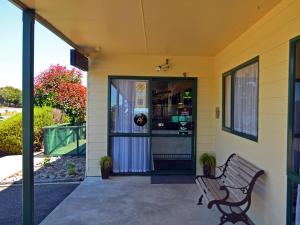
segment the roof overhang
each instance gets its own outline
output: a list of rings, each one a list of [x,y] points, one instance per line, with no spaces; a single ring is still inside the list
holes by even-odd
[[[78,50],[89,55],[96,54],[111,55],[128,54],[151,55],[206,56],[214,56],[255,23],[276,5],[281,0],[228,0],[224,1],[216,0],[189,0],[185,1],[179,0],[93,0],[86,1],[78,0],[53,0],[49,1],[41,0],[10,0],[23,8],[32,8],[36,10],[36,19]]]

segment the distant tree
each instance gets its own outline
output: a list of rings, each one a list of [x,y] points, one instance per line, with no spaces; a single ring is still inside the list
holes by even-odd
[[[64,111],[70,118],[72,123],[82,122],[85,120],[86,110],[86,88],[82,84],[82,72],[78,70],[74,69],[70,69],[70,70],[63,66],[59,65],[52,65],[46,70],[40,73],[35,79],[35,93],[34,95],[35,105],[40,106],[48,106],[60,109]]]
[[[22,104],[22,91],[19,89],[15,88],[11,86],[7,86],[5,87],[1,87],[0,90],[0,104],[4,106],[13,107],[20,107]]]

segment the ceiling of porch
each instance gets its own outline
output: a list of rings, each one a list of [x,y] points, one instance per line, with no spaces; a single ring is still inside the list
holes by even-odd
[[[99,52],[103,54],[132,54],[209,56],[215,55],[240,35],[276,5],[280,0],[168,0],[56,0],[47,1],[43,0],[20,0],[27,6],[35,9],[38,14],[77,45],[82,47],[87,52],[92,53]]]

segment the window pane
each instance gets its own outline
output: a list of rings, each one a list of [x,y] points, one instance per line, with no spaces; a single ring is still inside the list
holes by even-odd
[[[148,131],[148,96],[148,81],[144,80],[113,79],[111,85],[111,107],[110,111],[111,115],[111,132],[122,133],[147,133]],[[141,115],[145,115],[146,123],[142,126],[137,126],[135,119],[137,115]]]
[[[231,128],[231,75],[229,75],[224,78],[225,85],[224,83],[224,87],[225,89],[224,92],[225,97],[224,100],[224,111],[225,117],[224,115],[225,123],[225,127]]]
[[[192,85],[193,80],[160,80],[153,80],[152,83],[152,134],[192,134],[193,125],[192,110],[193,112],[192,105]]]
[[[299,174],[300,174],[300,61],[300,44],[296,44],[296,56],[295,60],[296,64],[295,71],[294,90],[294,103],[293,132],[292,153],[291,158],[292,156],[292,167],[293,171]]]
[[[291,215],[287,215],[292,217],[291,219],[292,225],[300,225],[300,185],[296,183],[292,182],[291,181],[289,187],[291,202],[289,202],[289,207],[291,207]]]
[[[110,150],[113,161],[113,172],[116,173],[140,172],[145,172],[149,171],[150,158],[149,151],[149,142],[150,144],[149,138],[145,137],[112,137],[111,140],[111,148]]]
[[[257,136],[257,121],[258,99],[258,62],[257,62],[238,70],[237,70],[235,75],[234,96],[234,130],[242,133],[250,135]]]
[[[152,154],[152,170],[191,170],[193,169],[192,144],[192,137],[153,137],[151,142]]]

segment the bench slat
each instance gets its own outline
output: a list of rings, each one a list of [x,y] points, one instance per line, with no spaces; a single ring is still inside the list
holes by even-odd
[[[250,169],[256,173],[262,170],[262,169],[259,168],[250,162],[243,158],[237,155],[238,158],[240,162]]]
[[[233,187],[243,187],[248,185],[248,182],[246,182],[241,179],[239,179],[241,178],[237,176],[228,168],[225,172],[224,174],[228,180],[229,180],[234,184]]]
[[[232,173],[232,175],[237,177],[238,179],[243,180],[241,181],[245,184],[242,186],[245,186],[250,183],[253,178],[253,176],[251,176],[235,164],[233,162],[229,162],[228,164],[229,166],[227,167],[227,171],[228,173]]]
[[[233,167],[237,168],[247,174],[251,177],[254,177],[257,172],[254,171],[245,165],[245,164],[238,160],[238,158],[237,158],[230,160],[228,164]]]
[[[250,162],[243,158],[238,155],[235,155],[233,159],[233,161],[235,161],[239,162],[239,165],[240,163],[242,167],[247,169],[253,172],[252,173],[252,174],[256,174],[257,172],[261,171],[261,169],[254,165]]]
[[[215,195],[215,199],[221,200],[219,199],[224,199],[226,195],[226,191],[222,190],[220,190],[220,185],[216,179],[204,178],[202,178],[203,182],[208,186],[210,190],[213,194],[214,197]]]
[[[228,188],[232,202],[238,202],[244,199],[246,196],[241,190],[237,189],[232,189]],[[225,178],[224,180],[222,179],[219,180],[219,182],[226,186],[234,187],[234,184],[232,182],[228,182],[228,179]]]
[[[196,179],[196,183],[201,187],[204,200],[206,205],[208,205],[209,202],[215,199],[215,198],[210,191],[207,186],[203,181],[201,178],[202,177],[200,177]]]

